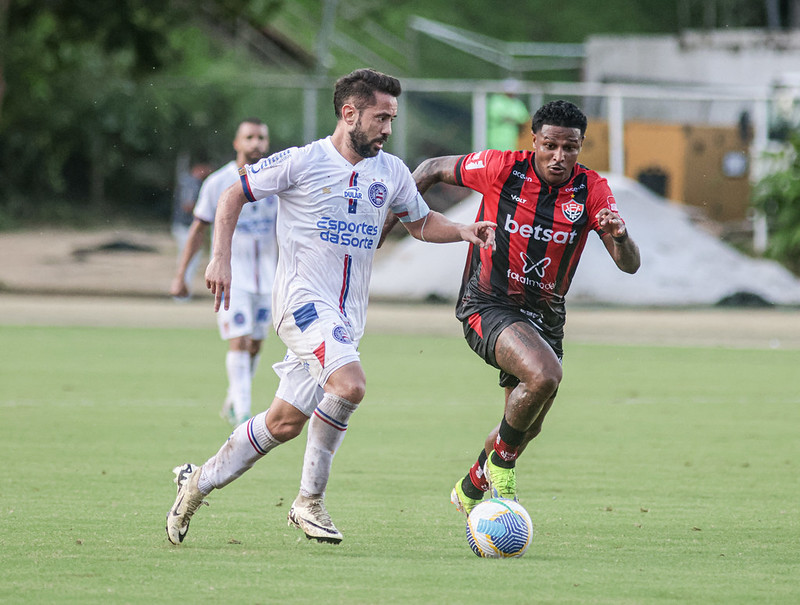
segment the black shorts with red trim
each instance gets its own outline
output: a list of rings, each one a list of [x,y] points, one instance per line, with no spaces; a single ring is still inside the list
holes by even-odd
[[[465,338],[470,347],[488,364],[500,370],[499,383],[501,387],[514,387],[520,382],[516,377],[502,370],[495,357],[495,350],[497,339],[504,329],[515,323],[526,323],[533,327],[556,354],[560,361],[563,357],[563,341],[565,318],[564,306],[544,303],[541,309],[531,310],[517,307],[481,294],[473,295],[463,297],[457,306],[456,317],[462,321]]]

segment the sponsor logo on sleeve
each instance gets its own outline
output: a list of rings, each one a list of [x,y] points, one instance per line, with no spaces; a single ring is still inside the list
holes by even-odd
[[[250,165],[250,172],[256,174],[264,169],[274,167],[284,162],[291,154],[292,149],[290,148],[274,154],[260,160],[256,163]],[[240,175],[244,174],[243,173],[240,168]]]

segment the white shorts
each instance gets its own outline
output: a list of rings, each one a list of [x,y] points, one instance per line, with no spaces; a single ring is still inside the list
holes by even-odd
[[[223,304],[217,314],[217,319],[220,335],[224,341],[243,336],[249,336],[256,340],[263,340],[266,336],[271,319],[271,295],[256,294],[231,287],[229,294],[230,300],[229,307],[226,311]]]
[[[273,364],[272,368],[281,380],[276,393],[276,397],[285,400],[305,415],[310,417],[324,395],[324,390],[312,377],[306,364],[299,360],[291,351],[287,351],[283,361]]]
[[[317,384],[324,386],[331,374],[337,369],[349,363],[361,361],[357,348],[358,343],[353,340],[354,335],[350,321],[338,311],[320,303],[308,303],[291,313],[286,314],[276,329],[279,336],[289,349],[307,368],[310,374]]]

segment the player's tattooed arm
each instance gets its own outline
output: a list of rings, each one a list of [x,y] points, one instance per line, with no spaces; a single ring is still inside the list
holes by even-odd
[[[438,182],[456,185],[455,174],[456,163],[461,156],[442,156],[440,157],[430,158],[422,162],[412,174],[420,193],[424,193],[433,185]]]

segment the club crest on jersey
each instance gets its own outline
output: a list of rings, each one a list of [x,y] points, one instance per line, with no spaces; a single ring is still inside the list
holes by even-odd
[[[569,202],[562,205],[562,211],[564,215],[567,219],[573,223],[581,217],[584,211],[585,205],[578,202],[577,203],[574,199]]]
[[[388,196],[388,190],[385,184],[381,182],[374,182],[369,186],[368,193],[368,200],[377,208],[381,208],[385,203]]]
[[[332,332],[334,339],[341,343],[346,344],[350,344],[351,340],[345,328],[337,325],[334,328]]]

